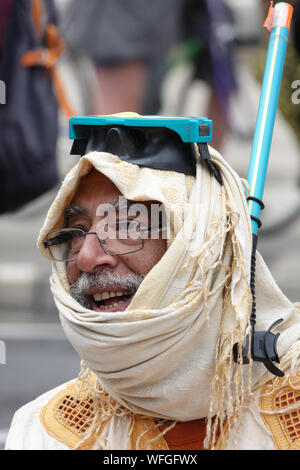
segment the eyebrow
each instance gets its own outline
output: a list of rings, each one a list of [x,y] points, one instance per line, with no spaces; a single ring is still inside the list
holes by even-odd
[[[90,215],[88,211],[79,205],[71,205],[65,209],[63,215],[64,220],[64,224],[67,228],[70,221],[70,219],[76,216],[81,216],[90,217]],[[119,197],[109,203],[112,206],[118,211],[128,208],[129,209],[132,205],[137,204],[144,204],[145,206],[145,202],[139,201],[135,201],[127,199],[124,204],[120,204]]]
[[[65,209],[63,215],[64,219],[64,223],[66,227],[67,227],[71,218],[76,216],[83,215],[87,217],[89,217],[89,214],[87,210],[78,205],[71,205]]]
[[[90,217],[90,215],[88,211],[79,205],[74,204],[67,207],[64,211],[63,215],[64,221],[64,225],[67,227],[70,221],[70,219],[76,216],[81,216]],[[119,210],[123,208],[119,205],[119,198],[116,198],[116,199],[110,202],[109,204],[113,206],[116,210]],[[131,206],[130,201],[126,200],[128,201],[128,206]]]

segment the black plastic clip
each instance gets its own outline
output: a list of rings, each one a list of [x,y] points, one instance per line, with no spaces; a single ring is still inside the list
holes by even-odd
[[[271,373],[279,377],[284,377],[284,372],[274,365],[274,361],[280,363],[277,351],[277,341],[280,334],[278,332],[276,335],[270,331],[273,328],[283,321],[283,319],[279,319],[270,326],[267,331],[252,331],[251,338],[251,356],[254,361],[262,362]],[[234,359],[238,364],[242,359],[242,364],[249,364],[249,335],[248,335],[242,348],[242,355],[241,359],[238,351],[238,344],[235,344],[233,349]]]

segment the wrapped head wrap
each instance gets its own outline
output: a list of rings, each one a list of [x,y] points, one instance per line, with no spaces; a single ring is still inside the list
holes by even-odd
[[[94,168],[108,177],[126,198],[135,201],[158,201],[163,203],[171,229],[168,248],[164,255],[145,277],[128,308],[121,312],[95,312],[80,305],[69,293],[69,286],[64,263],[52,266],[51,287],[65,333],[84,363],[84,373],[90,370],[96,374],[98,385],[93,388],[99,404],[94,420],[99,424],[110,417],[111,427],[117,425],[126,435],[130,433],[130,417],[137,414],[164,420],[185,421],[208,417],[207,444],[213,445],[215,430],[227,420],[233,427],[242,407],[245,395],[270,380],[271,376],[260,362],[244,366],[233,362],[233,344],[241,342],[249,326],[251,299],[249,283],[251,248],[251,226],[243,187],[238,176],[215,150],[210,149],[212,160],[221,171],[223,182],[222,187],[205,167],[198,163],[196,178],[175,172],[143,168],[121,160],[116,156],[108,153],[92,152],[82,157],[77,165],[67,175],[58,194],[49,211],[39,237],[38,246],[44,256],[50,257],[43,245],[47,232],[63,226],[63,211],[70,203],[82,178]],[[295,307],[281,292],[258,252],[256,282],[257,310],[257,329],[266,330],[277,318],[283,318],[279,331],[278,349],[281,360],[280,368],[289,375],[298,367],[300,328],[300,317]],[[107,448],[114,449],[114,434],[107,425]],[[110,397],[103,407],[104,395]]]

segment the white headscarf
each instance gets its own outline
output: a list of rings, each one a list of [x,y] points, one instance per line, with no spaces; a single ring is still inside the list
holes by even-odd
[[[165,254],[146,276],[125,312],[96,312],[86,309],[71,297],[64,264],[59,267],[53,266],[51,287],[65,334],[87,366],[96,374],[103,389],[124,408],[138,414],[171,420],[186,421],[215,415],[221,420],[234,417],[242,399],[245,379],[249,367],[235,364],[232,357],[233,344],[241,341],[249,325],[251,306],[251,295],[249,287],[250,259],[252,239],[250,220],[243,187],[238,176],[216,151],[210,149],[212,159],[220,169],[223,179],[222,187],[203,165],[198,164],[196,179],[176,172],[144,168],[122,161],[116,156],[106,153],[92,152],[84,156],[66,177],[41,230],[38,244],[43,255],[50,257],[43,245],[47,232],[63,226],[62,212],[70,203],[82,178],[94,168],[109,178],[127,199],[138,201],[156,200],[164,204],[168,218],[172,221],[172,238]],[[257,306],[257,330],[266,330],[277,318],[284,318],[279,330],[278,350],[281,358],[280,368],[289,371],[299,353],[300,317],[294,306],[281,292],[259,254],[257,254],[256,288]],[[252,388],[268,381],[272,377],[261,363],[254,363],[252,369]]]

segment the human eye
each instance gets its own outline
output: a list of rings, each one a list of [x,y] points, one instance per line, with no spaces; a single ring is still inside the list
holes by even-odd
[[[79,216],[81,217],[75,216],[77,217],[72,217],[67,226],[68,229],[75,230],[77,229],[82,231],[87,232],[89,231],[90,225],[89,221],[84,217]]]
[[[135,225],[135,221],[126,219],[122,220],[118,220],[116,224],[118,228],[118,229],[127,230],[131,227],[129,226],[133,226]]]
[[[73,256],[80,250],[84,236],[85,232],[81,229],[67,228],[66,228],[52,232],[47,238],[47,240],[44,244],[45,247],[49,248],[52,255],[56,260],[60,261],[64,261]]]
[[[90,218],[89,217],[85,215],[80,213],[81,214],[74,214],[68,218],[67,222],[65,226],[66,228],[71,229],[80,229],[86,231],[84,232],[88,232],[91,224],[90,222]]]
[[[79,236],[77,235],[79,234],[75,235],[75,232],[76,234],[75,229],[80,230],[84,232],[88,232],[88,228],[85,226],[81,224],[75,224],[77,225],[73,225],[69,227],[69,228],[73,230],[74,228],[74,235],[72,236]]]
[[[78,253],[80,251],[86,231],[82,229],[82,227],[79,226],[71,228],[67,233],[69,238],[65,241],[67,242],[66,249],[69,253],[69,255],[74,255]]]
[[[132,240],[139,239],[141,235],[141,225],[139,222],[132,220],[119,220],[117,223],[116,227],[117,233],[118,238],[123,239]]]
[[[54,236],[49,237],[46,243],[46,245],[47,247],[56,245],[60,245],[70,241],[72,240],[72,235],[70,232],[66,231],[61,231],[63,232],[58,232],[54,234],[52,235]]]

